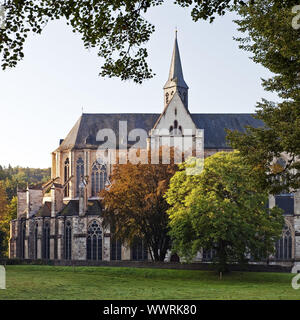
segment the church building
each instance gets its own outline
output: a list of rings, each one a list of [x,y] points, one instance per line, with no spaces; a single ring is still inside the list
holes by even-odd
[[[189,108],[189,88],[184,78],[176,34],[168,79],[163,88],[164,98],[161,114],[153,113],[129,113],[113,114],[109,113],[89,114],[83,113],[65,138],[61,140],[59,146],[52,154],[51,180],[41,187],[29,187],[25,190],[18,190],[18,206],[17,219],[11,222],[10,248],[9,252],[10,258],[26,259],[65,260],[102,260],[106,261],[119,260],[148,260],[149,255],[142,239],[130,246],[116,239],[110,229],[102,227],[102,205],[99,192],[110,185],[109,177],[112,171],[112,166],[99,157],[97,152],[102,143],[96,136],[100,129],[111,129],[120,141],[119,122],[126,122],[128,132],[137,128],[146,130],[148,136],[140,142],[145,148],[149,148],[149,139],[154,137],[160,139],[159,132],[164,129],[170,136],[181,135],[188,128],[192,139],[196,144],[199,130],[204,131],[204,158],[220,151],[232,151],[226,142],[226,129],[244,131],[246,126],[259,127],[264,124],[249,114],[228,114],[190,113]],[[276,254],[269,259],[271,263],[291,265],[296,261],[300,261],[300,192],[293,194],[285,194],[274,197],[270,196],[269,205],[283,207],[286,224],[281,238],[276,245]],[[204,250],[196,258],[197,262],[210,260],[212,253]],[[121,147],[119,142],[115,145],[117,150]],[[128,139],[127,146],[134,144]],[[107,150],[108,154],[113,150]],[[203,106],[201,111],[205,111]]]

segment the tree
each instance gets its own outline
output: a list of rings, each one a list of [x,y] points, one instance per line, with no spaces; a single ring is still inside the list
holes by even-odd
[[[300,65],[300,51],[299,30],[292,29],[292,21],[295,16],[292,11],[292,6],[298,4],[300,1],[283,1],[279,7],[274,0],[258,0],[246,6],[236,8],[241,18],[236,21],[241,32],[246,33],[245,37],[237,38],[241,48],[253,54],[252,58],[254,62],[259,63],[271,71],[275,75],[268,79],[263,79],[262,85],[266,91],[277,93],[282,101],[278,103],[271,102],[264,99],[257,104],[257,113],[255,117],[263,121],[266,126],[259,128],[248,127],[246,133],[234,132],[228,132],[228,138],[232,147],[239,150],[244,158],[252,165],[258,165],[264,169],[260,180],[262,186],[274,194],[287,190],[292,191],[300,188]],[[274,159],[280,158],[285,153],[289,158],[274,164]]]
[[[164,198],[164,194],[168,187],[170,178],[173,176],[177,168],[174,164],[165,165],[161,164],[134,164],[128,163],[115,165],[111,178],[111,185],[109,189],[101,192],[101,196],[105,207],[104,214],[105,224],[110,224],[116,237],[130,244],[132,244],[136,238],[143,239],[150,253],[152,260],[159,261],[163,261],[167,251],[170,247],[170,239],[168,233],[168,215],[165,213],[169,206]]]
[[[8,208],[8,204],[7,197],[5,191],[5,189],[2,182],[0,180],[0,257],[4,256],[4,252],[6,251],[6,245],[5,247],[6,240],[6,236],[5,231],[2,227],[2,221],[7,213]]]
[[[215,250],[216,254],[215,258],[220,271],[228,271],[228,262],[244,262],[248,255],[252,255],[256,260],[267,256],[274,251],[274,244],[281,234],[283,226],[283,217],[279,208],[268,209],[266,205],[268,197],[267,191],[257,189],[257,177],[261,171],[244,163],[238,152],[219,152],[205,160],[204,169],[200,175],[186,175],[184,170],[189,164],[182,164],[170,182],[170,187],[166,194],[166,199],[170,207],[168,211],[170,218],[170,233],[174,248],[179,254],[190,260],[200,249]]]
[[[4,28],[0,29],[0,52],[3,58],[2,68],[15,67],[16,63],[24,57],[23,49],[25,41],[29,33],[35,33],[40,34],[49,22],[56,19],[64,19],[72,27],[73,32],[77,32],[81,35],[85,48],[98,48],[98,55],[105,60],[101,73],[102,76],[119,77],[123,80],[132,79],[140,84],[144,79],[152,78],[153,74],[146,61],[148,54],[145,45],[156,28],[144,18],[150,9],[163,4],[165,0],[96,0],[92,1],[88,0],[83,1],[69,0],[60,1],[54,0],[3,0],[3,6],[5,14]],[[201,19],[213,21],[216,15],[223,15],[236,4],[243,5],[249,1],[246,0],[174,0],[175,5],[191,8],[191,16],[194,21]],[[290,3],[286,0],[276,0],[277,3]]]
[[[8,246],[10,234],[10,221],[17,218],[17,196],[13,197],[9,204],[6,208],[6,210],[5,214],[1,217],[0,218],[0,256],[8,257]]]
[[[5,215],[7,208],[8,203],[7,198],[7,197],[3,183],[0,180],[0,219]]]

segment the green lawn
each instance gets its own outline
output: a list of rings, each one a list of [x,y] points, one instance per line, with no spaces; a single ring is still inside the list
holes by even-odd
[[[134,268],[100,267],[65,267],[20,265],[18,266],[7,266],[7,290],[0,290],[0,299],[77,299],[128,299],[300,299],[300,290],[294,290],[291,286],[291,280],[294,275],[286,273],[274,273],[234,272],[224,276],[220,281],[216,273],[208,271],[200,271]]]

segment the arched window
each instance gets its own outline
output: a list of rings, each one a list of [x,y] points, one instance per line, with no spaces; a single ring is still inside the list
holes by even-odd
[[[175,116],[177,116],[177,108],[175,108]]]
[[[176,119],[174,122],[174,129],[177,129],[178,127],[178,121]]]
[[[121,260],[121,242],[120,240],[115,238],[116,237],[112,237],[111,240],[111,252],[110,254],[111,260]]]
[[[214,256],[215,258],[216,252],[214,249],[203,249],[202,256],[202,260],[205,261],[209,261],[213,260]]]
[[[275,246],[276,250],[275,257],[280,260],[288,260],[292,259],[292,234],[290,229],[286,224],[285,227],[284,227],[281,239],[278,240]]]
[[[25,259],[26,255],[25,254],[26,247],[25,247],[26,231],[26,221],[23,221],[21,225],[21,244],[20,248],[21,250],[20,255],[22,259]]]
[[[70,177],[69,158],[67,158],[64,164],[64,183],[66,183]],[[65,188],[64,193],[65,198],[66,197],[69,197],[69,182]]]
[[[82,158],[81,157],[77,160],[76,165],[76,194],[78,197],[79,193],[79,185],[81,181],[81,179],[84,175],[84,162]]]
[[[135,261],[148,260],[148,252],[144,242],[142,239],[136,239],[133,243],[131,247],[131,259]]]
[[[98,222],[97,221],[93,221],[90,225],[88,229],[87,244],[87,260],[102,260],[102,231],[100,226]]]
[[[98,196],[98,193],[105,188],[105,184],[107,179],[107,168],[105,164],[101,164],[97,161],[93,163],[92,170],[92,196]]]
[[[50,259],[50,226],[48,222],[46,222],[43,227],[43,237],[42,258],[45,259]]]
[[[38,224],[36,224],[34,228],[34,259],[38,259]]]
[[[186,92],[184,92],[183,95],[183,101],[185,104],[186,100]]]
[[[65,227],[65,259],[67,260],[71,260],[72,256],[72,229],[70,221],[67,221]]]

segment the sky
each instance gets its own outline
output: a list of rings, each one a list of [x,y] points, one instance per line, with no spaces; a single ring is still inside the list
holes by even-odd
[[[168,77],[176,26],[178,31],[178,40],[185,82],[189,85],[189,109],[191,113],[253,113],[257,102],[264,98],[275,101],[278,97],[264,91],[261,85],[261,78],[266,78],[271,75],[266,69],[249,59],[249,53],[242,51],[233,37],[239,35],[231,13],[219,18],[212,24],[205,21],[193,23],[188,9],[177,6],[168,1],[165,5],[151,9],[146,18],[155,25],[156,30],[147,45],[149,56],[148,61],[156,76],[140,85],[128,81],[124,82],[116,78],[112,79],[98,77],[103,62],[94,51],[85,50],[79,34],[74,34],[64,21],[55,21],[48,24],[41,35],[33,35],[29,37],[24,49],[25,57],[15,68],[4,71],[0,69],[0,109],[1,113],[0,124],[0,164],[25,167],[44,168],[51,166],[51,153],[59,146],[59,140],[65,138],[83,111],[85,113],[160,113],[163,109],[163,87]]]

